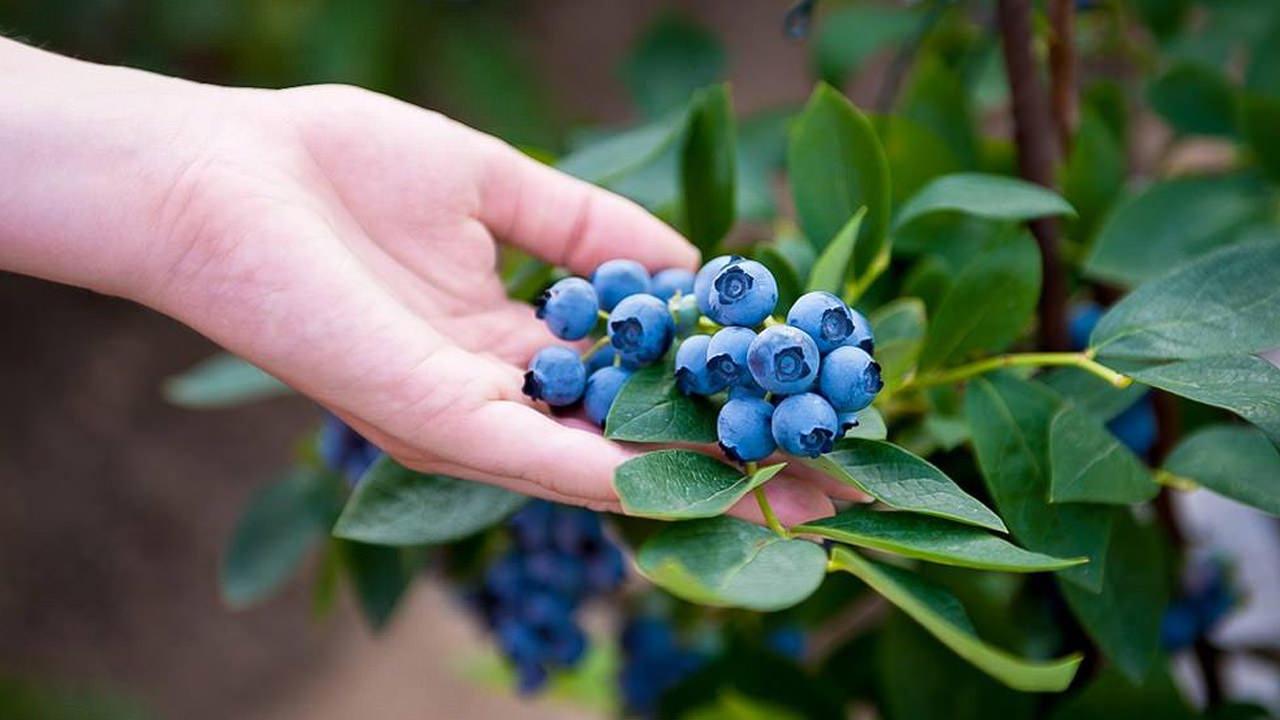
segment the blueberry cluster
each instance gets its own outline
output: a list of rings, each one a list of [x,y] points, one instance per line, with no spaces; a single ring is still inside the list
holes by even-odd
[[[763,264],[736,256],[720,256],[707,263],[695,276],[694,291],[697,307],[721,327],[712,335],[693,336],[682,342],[676,353],[675,370],[678,387],[687,394],[712,395],[727,391],[727,400],[720,410],[716,427],[721,448],[730,459],[743,463],[761,460],[780,448],[791,455],[815,457],[831,450],[836,439],[857,424],[857,413],[869,405],[883,386],[879,366],[872,357],[874,342],[867,319],[829,292],[815,291],[801,296],[787,312],[785,324],[771,321],[779,298],[776,280]]]
[[[510,549],[487,569],[472,602],[497,639],[498,647],[516,668],[519,691],[529,694],[543,688],[551,669],[572,667],[584,656],[588,638],[578,624],[574,613],[586,600],[618,589],[625,577],[623,555],[605,535],[599,515],[590,511],[534,500],[512,516],[507,525],[512,540]]]
[[[1190,647],[1199,639],[1208,635],[1217,625],[1239,602],[1239,594],[1233,586],[1229,567],[1221,557],[1195,557],[1188,562],[1179,596],[1170,603],[1162,619],[1161,630],[1161,645],[1168,652],[1173,653]]]
[[[379,449],[336,416],[326,412],[319,436],[318,446],[320,457],[327,467],[343,475],[349,484],[354,486],[373,463],[382,454]]]
[[[528,365],[523,390],[527,396],[561,408],[582,401],[588,418],[602,426],[616,396],[624,383],[636,369],[664,358],[676,334],[691,331],[699,315],[692,295],[694,288],[694,274],[684,269],[666,269],[651,276],[645,268],[632,260],[616,259],[600,264],[589,281],[575,276],[558,280],[535,301],[537,315],[557,338],[574,341],[589,337],[603,316],[608,340],[583,357],[565,346],[550,346],[539,351]]]
[[[638,616],[628,620],[621,635],[621,645],[623,660],[619,681],[624,706],[629,715],[648,717],[654,715],[659,701],[664,693],[701,667],[706,660],[705,656],[681,645],[671,624],[663,618],[650,616]]]

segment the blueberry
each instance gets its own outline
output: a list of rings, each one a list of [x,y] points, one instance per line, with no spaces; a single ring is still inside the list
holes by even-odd
[[[626,297],[613,309],[608,322],[608,332],[613,346],[624,361],[642,365],[651,363],[659,359],[667,352],[673,339],[674,323],[665,303],[651,295],[642,294]]]
[[[694,275],[691,271],[681,268],[670,268],[658,272],[652,277],[651,293],[663,300],[669,300],[678,293],[684,296],[692,296],[694,288]]]
[[[854,412],[867,407],[883,387],[880,366],[862,348],[846,346],[834,350],[823,359],[818,381],[819,390],[833,407],[843,412]]]
[[[816,344],[807,333],[788,325],[776,325],[763,330],[751,344],[748,351],[748,366],[754,379],[765,390],[782,395],[787,395],[805,392],[813,386],[818,374],[820,358]]]
[[[765,645],[782,656],[798,661],[803,657],[807,644],[807,637],[801,628],[793,626],[786,626],[772,631],[765,638]]]
[[[528,579],[533,583],[554,593],[560,597],[574,602],[580,596],[586,584],[585,569],[581,563],[571,556],[545,549],[524,557],[524,564]]]
[[[626,297],[649,292],[651,283],[647,270],[636,261],[624,259],[613,259],[599,265],[592,276],[591,282],[599,299],[600,308],[606,311],[612,310]]]
[[[774,276],[763,264],[749,259],[728,265],[715,275],[709,295],[707,315],[713,320],[723,325],[756,326],[772,314],[776,306],[778,298],[778,288]]]
[[[1124,444],[1141,457],[1145,457],[1155,444],[1157,432],[1157,424],[1153,402],[1150,394],[1146,394],[1108,422],[1106,427]]]
[[[615,350],[611,344],[606,344],[596,350],[586,362],[586,368],[588,376],[601,368],[614,365],[614,361],[616,354]]]
[[[536,316],[545,320],[552,334],[559,338],[567,340],[578,340],[587,336],[597,324],[599,317],[599,305],[595,289],[586,280],[576,277],[568,277],[558,281],[545,291],[535,300]]]
[[[805,457],[815,457],[831,451],[838,428],[838,419],[835,411],[825,399],[815,393],[805,393],[785,398],[774,410],[772,421],[772,434],[779,447],[789,454]]]
[[[869,354],[874,354],[874,337],[869,320],[862,314],[855,309],[850,308],[850,312],[854,321],[855,330],[845,344],[849,346],[858,347]]]
[[[617,547],[608,543],[604,543],[600,550],[586,561],[586,576],[588,587],[593,591],[598,593],[614,591],[623,584],[626,574],[624,557]]]
[[[1094,329],[1104,313],[1103,309],[1097,303],[1087,302],[1074,305],[1069,309],[1068,328],[1069,342],[1072,350],[1080,351],[1088,347],[1090,337]]]
[[[682,341],[676,352],[675,365],[675,376],[678,389],[686,395],[711,395],[725,389],[725,384],[721,378],[713,373],[708,366],[708,347],[712,338],[706,335],[694,335]]]
[[[717,433],[719,444],[727,457],[737,462],[756,462],[775,452],[776,445],[771,432],[771,420],[774,410],[773,406],[762,399],[730,399],[720,410],[717,420]]]
[[[534,400],[543,400],[552,406],[564,406],[573,404],[581,398],[586,385],[586,369],[578,355],[570,349],[560,346],[549,346],[539,351],[530,362],[529,368],[524,377],[523,392]]]
[[[787,323],[808,333],[814,340],[820,352],[825,354],[847,343],[855,333],[856,327],[852,311],[845,303],[833,294],[821,290],[803,294],[793,305],[787,315]]]
[[[681,337],[688,336],[698,328],[698,319],[702,316],[697,306],[696,299],[693,295],[683,295],[678,298],[674,298],[668,301],[668,307],[673,319],[676,334]]]
[[[722,383],[724,387],[739,385],[750,386],[755,384],[747,365],[747,356],[750,345],[758,335],[750,328],[730,326],[721,329],[711,338],[707,352],[707,363],[711,371]]]
[[[318,440],[318,451],[323,462],[330,469],[342,474],[349,484],[353,486],[358,482],[368,469],[382,454],[380,449],[375,446],[336,416],[326,411]]]
[[[704,315],[708,313],[710,308],[710,295],[715,276],[725,267],[730,264],[742,261],[742,257],[735,255],[724,255],[715,258],[705,263],[695,276],[694,293],[699,311]]]
[[[860,423],[857,412],[837,412],[840,431],[841,437],[850,430],[859,426]]]
[[[587,416],[598,425],[603,426],[616,397],[626,380],[630,378],[632,371],[610,365],[597,370],[590,375],[586,383],[584,395],[584,405]]]
[[[512,515],[508,523],[517,544],[523,551],[532,552],[551,545],[551,530],[555,513],[555,505],[545,501],[531,501],[525,505]]]
[[[728,395],[728,399],[763,399],[767,392],[755,382],[753,377],[752,382],[745,385],[740,385],[729,388]]]

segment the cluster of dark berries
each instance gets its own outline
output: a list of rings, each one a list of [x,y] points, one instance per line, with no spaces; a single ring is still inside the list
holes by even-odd
[[[709,396],[727,394],[717,422],[720,445],[731,460],[754,463],[780,448],[793,455],[813,457],[830,451],[836,439],[857,423],[857,413],[869,405],[883,386],[879,366],[872,357],[874,342],[867,319],[828,292],[809,292],[798,299],[786,314],[785,323],[773,318],[779,296],[776,280],[764,264],[728,254],[707,262],[696,275],[675,268],[650,276],[637,262],[616,259],[600,265],[590,281],[569,277],[554,284],[537,301],[537,312],[557,337],[575,341],[591,335],[599,316],[607,314],[608,344],[584,360],[570,349],[558,346],[545,348],[533,358],[525,377],[525,394],[559,407],[583,400],[588,417],[602,425],[623,383],[635,368],[661,360],[677,335],[684,337],[675,355],[675,378],[682,393]],[[715,334],[691,334],[706,317]]]
[[[369,468],[382,454],[378,448],[333,414],[326,412],[319,436],[318,448],[321,459],[328,468],[343,475],[349,484],[354,486]]]
[[[584,656],[588,641],[575,616],[577,609],[590,598],[616,590],[625,578],[624,558],[618,548],[605,536],[600,517],[591,511],[533,500],[510,518],[507,525],[512,543],[508,551],[488,567],[472,603],[496,638],[499,648],[516,669],[519,691],[529,694],[543,688],[551,669],[572,667]]]
[[[688,332],[699,316],[693,300],[694,274],[684,269],[665,269],[652,276],[637,262],[619,259],[605,262],[597,268],[590,281],[571,276],[555,283],[535,301],[537,316],[545,321],[554,336],[566,340],[580,340],[592,334],[602,316],[606,318],[607,345],[602,344],[584,358],[565,346],[549,346],[534,355],[525,376],[524,391],[529,397],[562,407],[583,401],[587,415],[602,427],[616,395],[634,370],[664,358],[677,332]]]
[[[621,635],[622,664],[619,681],[624,707],[629,715],[649,717],[654,715],[659,701],[665,692],[699,669],[708,660],[704,655],[688,648],[680,643],[670,622],[663,618],[651,616],[639,616],[628,619]]]

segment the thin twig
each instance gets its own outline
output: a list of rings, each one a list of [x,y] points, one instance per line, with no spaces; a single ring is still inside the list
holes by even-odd
[[[1052,30],[1049,45],[1049,55],[1052,109],[1059,150],[1064,158],[1070,153],[1078,118],[1077,89],[1077,56],[1075,44],[1075,0],[1050,0],[1050,22]]]

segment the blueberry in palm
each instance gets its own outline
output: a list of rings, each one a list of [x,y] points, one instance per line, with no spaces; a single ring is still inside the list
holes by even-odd
[[[630,370],[610,365],[597,370],[588,377],[584,393],[584,406],[587,416],[594,422],[602,427],[615,400],[622,387],[632,374]]]
[[[855,412],[869,406],[883,386],[880,366],[862,348],[846,346],[835,349],[823,359],[818,381],[819,390],[835,409],[844,412]]]
[[[833,407],[822,397],[813,393],[804,393],[785,398],[774,410],[772,421],[772,434],[779,447],[789,454],[804,457],[815,457],[831,451],[838,431],[838,417]]]
[[[728,326],[718,331],[711,338],[707,352],[707,363],[712,373],[718,377],[725,387],[740,385],[754,385],[755,383],[747,366],[747,358],[749,347],[758,335],[752,330],[746,327]]]
[[[719,445],[728,458],[737,462],[754,462],[765,458],[776,450],[776,444],[772,435],[771,422],[774,409],[770,403],[758,398],[730,399],[720,410],[717,420],[717,432]]]
[[[767,391],[782,395],[787,395],[805,392],[813,386],[818,374],[820,358],[816,343],[807,333],[788,325],[776,325],[763,330],[749,346],[747,360],[748,367],[755,382]]]
[[[666,303],[651,295],[639,294],[623,298],[611,312],[607,326],[612,345],[623,361],[643,365],[656,361],[667,352],[673,339],[674,325]]]
[[[553,406],[565,406],[575,403],[582,397],[586,383],[586,369],[578,355],[570,349],[560,346],[549,346],[539,351],[530,362],[528,370],[525,374],[523,392],[534,400],[542,400]]]
[[[591,282],[599,299],[599,307],[606,311],[612,310],[626,297],[650,292],[651,280],[648,272],[639,262],[626,259],[613,259],[599,265],[592,276]]]
[[[720,325],[757,326],[773,313],[778,299],[778,287],[773,275],[763,264],[749,259],[727,265],[714,276],[709,294],[707,315]]]
[[[676,352],[675,363],[675,378],[678,389],[686,395],[711,395],[725,389],[725,384],[722,378],[713,373],[708,365],[708,348],[712,338],[706,335],[694,335],[682,341]]]
[[[545,291],[534,301],[537,317],[546,321],[548,328],[556,337],[567,340],[578,340],[586,337],[597,324],[599,317],[599,305],[595,289],[586,280],[576,277],[568,277],[558,281]]]
[[[694,286],[695,277],[693,272],[683,268],[668,268],[657,273],[652,277],[651,288],[650,292],[661,299],[669,300],[678,293],[683,296],[693,296]]]
[[[742,261],[742,257],[735,255],[723,255],[706,262],[695,276],[694,293],[698,309],[701,313],[705,314],[709,312],[710,295],[714,278],[727,265]]]

